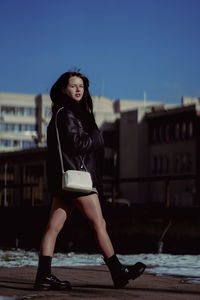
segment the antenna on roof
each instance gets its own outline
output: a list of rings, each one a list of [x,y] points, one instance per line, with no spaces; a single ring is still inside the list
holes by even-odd
[[[143,105],[145,111],[146,108],[146,92],[144,90],[144,96]]]

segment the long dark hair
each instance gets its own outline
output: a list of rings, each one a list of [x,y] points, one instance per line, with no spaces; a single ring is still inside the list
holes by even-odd
[[[66,86],[68,85],[69,79],[70,78],[75,76],[80,78],[83,80],[84,88],[84,93],[82,98],[79,103],[88,111],[93,115],[93,104],[91,96],[89,90],[89,82],[88,78],[77,70],[78,71],[70,71],[66,72],[60,76],[51,88],[50,93],[50,97],[54,105],[56,105],[61,97],[63,93],[62,94],[62,89],[67,87]]]

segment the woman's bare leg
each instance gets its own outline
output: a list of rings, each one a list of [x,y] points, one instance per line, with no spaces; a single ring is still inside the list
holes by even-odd
[[[73,209],[73,208],[61,199],[56,197],[54,197],[51,210],[50,218],[44,235],[41,243],[40,254],[40,255],[53,257],[51,256],[53,256],[56,240],[58,234],[62,228],[67,218],[70,214]]]
[[[51,263],[54,250],[55,246],[56,239],[58,234],[62,228],[68,216],[71,212],[74,207],[69,205],[64,200],[56,197],[53,200],[52,205],[51,212],[47,228],[44,235],[41,243],[40,254],[37,272],[34,287],[37,290],[70,290],[71,286],[70,282],[66,281],[60,281],[58,278],[51,274]]]
[[[130,279],[135,279],[139,276],[144,272],[146,266],[142,263],[139,262],[132,266],[127,267],[122,265],[115,254],[113,248],[112,244],[106,230],[106,224],[103,218],[101,209],[98,197],[96,194],[93,194],[88,196],[77,198],[75,201],[75,203],[79,209],[90,222],[95,232],[98,244],[104,257],[104,260],[110,270],[113,281],[115,288],[122,288],[128,283]]]
[[[108,258],[114,255],[114,250],[106,229],[106,223],[102,215],[102,212],[98,196],[97,194],[91,194],[91,195],[80,197],[74,200],[75,204],[82,213],[91,224],[94,230],[97,241],[98,244],[101,251],[105,258]]]

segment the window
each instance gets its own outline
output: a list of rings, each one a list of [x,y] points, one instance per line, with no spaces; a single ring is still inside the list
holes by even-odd
[[[177,122],[174,128],[174,136],[177,141],[180,137],[180,124],[178,123]]]
[[[163,126],[160,126],[159,129],[159,140],[161,143],[164,139],[164,130]]]
[[[152,158],[152,173],[155,174],[157,173],[157,158],[158,157],[154,156]]]
[[[36,146],[35,142],[31,141],[22,141],[22,145],[23,149],[34,148]]]
[[[8,115],[25,116],[35,116],[35,108],[31,107],[21,107],[7,106],[3,106],[2,105],[1,110],[2,115]]]
[[[13,145],[13,141],[11,140],[1,139],[0,142],[0,146],[3,147],[12,147]]]
[[[186,170],[190,172],[191,170],[192,172],[192,155],[188,153],[189,154],[186,154],[187,159],[186,160]]]
[[[163,157],[162,156],[158,156],[157,161],[157,170],[160,175],[163,171]]]
[[[169,165],[168,159],[167,155],[164,155],[163,160],[163,173],[168,173]]]
[[[158,138],[158,134],[157,129],[155,126],[153,129],[153,142],[157,142]]]
[[[4,132],[13,132],[30,131],[35,131],[36,129],[35,125],[31,124],[22,124],[6,123],[1,123],[0,126],[1,131]]]
[[[2,115],[15,115],[15,107],[9,106],[3,106],[2,105],[1,110]]]
[[[168,141],[170,140],[170,127],[168,123],[165,127],[165,141],[169,142]]]
[[[171,133],[170,131],[171,129],[169,124],[162,123],[164,124],[157,124],[157,127],[155,124],[154,127],[151,129],[150,134],[150,140],[152,143],[163,142],[169,142],[171,138]]]
[[[193,138],[194,134],[194,130],[193,123],[191,120],[188,124],[187,122],[186,130],[187,132],[187,136],[189,139]]]
[[[35,114],[35,109],[30,107],[24,107],[24,115],[27,116],[34,116]]]
[[[174,158],[174,172],[176,172],[176,173],[180,171],[181,163],[181,159],[180,154],[176,154]]]
[[[15,110],[16,113],[14,114],[21,116],[25,115],[24,114],[24,108],[22,107],[16,107]]]
[[[27,141],[13,140],[5,139],[1,139],[0,142],[0,147],[18,147],[26,149],[28,148],[32,148],[36,147],[36,143],[33,141]]]
[[[169,165],[169,163],[167,155],[159,155],[157,156],[153,156],[152,159],[152,174],[164,174],[168,173]]]
[[[181,138],[184,139],[186,138],[186,124],[184,121],[181,125]]]
[[[21,145],[20,140],[14,140],[13,146],[16,147],[20,147],[20,143]]]

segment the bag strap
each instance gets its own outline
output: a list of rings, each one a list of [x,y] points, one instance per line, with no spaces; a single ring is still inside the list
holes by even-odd
[[[64,168],[63,160],[62,155],[60,140],[59,135],[57,124],[57,117],[58,113],[65,107],[61,107],[56,113],[55,120],[55,126],[57,138],[58,143],[58,147],[59,153],[61,164],[62,173],[65,173]]]
[[[82,162],[81,168],[83,168],[84,167],[86,171],[88,171],[84,162],[84,160],[81,155],[80,158]]]
[[[65,173],[64,168],[63,160],[62,156],[61,145],[59,135],[57,124],[57,117],[58,113],[65,107],[61,107],[56,113],[55,120],[55,126],[57,138],[58,143],[58,147],[59,153],[61,164],[62,173]],[[81,168],[83,168],[84,167],[87,172],[87,169],[85,165],[84,160],[81,155],[80,158],[82,163]]]

